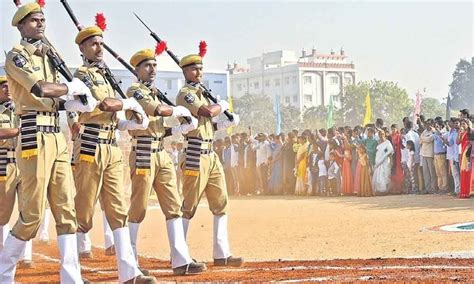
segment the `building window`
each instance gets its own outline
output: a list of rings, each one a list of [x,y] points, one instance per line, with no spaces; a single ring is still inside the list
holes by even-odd
[[[294,103],[297,103],[298,101],[298,95],[294,95],[293,98]]]
[[[277,86],[280,86],[280,79],[275,79],[274,83],[276,87]]]
[[[306,103],[311,103],[312,101],[312,95],[304,95],[305,104]]]
[[[265,87],[270,87],[270,80],[266,80],[265,83]]]
[[[339,78],[337,77],[331,77],[330,80],[331,84],[335,85],[339,84]]]
[[[259,82],[254,82],[254,87],[257,91],[259,88]]]
[[[304,83],[305,85],[309,85],[312,84],[312,77],[310,76],[304,76]]]
[[[352,84],[352,79],[350,78],[345,78],[345,84],[348,85]]]
[[[172,88],[172,80],[166,80],[166,88],[169,90],[173,89]]]
[[[289,85],[290,81],[290,78],[289,77],[285,77],[285,84],[288,85]]]
[[[214,84],[221,84],[224,82],[220,80],[217,81],[214,81]]]
[[[290,97],[285,97],[285,104],[290,104]]]
[[[292,82],[293,84],[297,84],[297,77],[295,76],[292,77]]]
[[[238,91],[242,91],[242,84],[237,84],[237,89]]]

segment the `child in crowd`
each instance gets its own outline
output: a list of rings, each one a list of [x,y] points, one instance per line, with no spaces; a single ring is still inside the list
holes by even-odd
[[[326,190],[327,176],[327,169],[326,164],[323,153],[319,151],[318,155],[318,159],[319,177],[319,195],[326,195],[327,189]]]
[[[407,140],[408,157],[407,162],[408,174],[410,183],[408,184],[409,188],[407,189],[408,193],[418,193],[418,190],[416,185],[415,176],[415,146],[413,141],[409,140],[408,142]]]
[[[328,174],[329,191],[329,195],[334,196],[340,195],[340,187],[339,189],[340,181],[339,183],[340,175],[340,168],[337,162],[336,161],[336,154],[335,152],[331,152],[329,158],[329,163]]]

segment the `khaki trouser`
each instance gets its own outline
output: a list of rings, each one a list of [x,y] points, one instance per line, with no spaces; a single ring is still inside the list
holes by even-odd
[[[200,168],[198,176],[184,175],[183,178],[183,202],[182,207],[183,217],[190,220],[194,215],[203,193],[206,193],[207,201],[208,199],[209,208],[214,215],[222,215],[226,214],[228,202],[228,196],[225,181],[224,171],[221,163],[216,153],[214,152],[208,154],[202,154],[200,157]],[[183,160],[180,167],[184,167],[184,162]]]
[[[152,188],[155,190],[161,209],[167,220],[181,217],[181,198],[177,188],[175,168],[170,156],[165,150],[151,154],[150,159],[150,173],[145,175],[141,175],[136,174],[136,168],[135,163],[136,151],[131,151],[129,159],[131,171],[132,192],[130,206],[128,213],[129,218],[129,222],[136,223],[141,223],[145,217],[147,207],[149,198]]]
[[[98,144],[95,154],[95,158],[93,162],[84,161],[78,160],[75,167],[76,175],[76,192],[75,203],[77,212],[78,230],[80,232],[87,233],[92,227],[92,222],[96,204],[99,197],[102,199],[107,220],[112,230],[126,226],[127,220],[126,207],[123,184],[123,171],[124,167],[121,150],[118,146],[102,144]]]
[[[25,241],[34,238],[42,222],[47,199],[56,223],[56,227],[57,235],[70,234],[75,233],[77,229],[76,216],[76,212],[74,208],[73,187],[72,173],[67,150],[67,144],[63,133],[44,133],[40,132],[37,134],[38,154],[29,158],[21,158],[21,153],[17,153],[17,162],[18,168],[21,174],[22,193],[22,201],[19,209],[20,213],[20,217],[12,230],[12,234],[17,238]],[[21,150],[21,146],[16,149]]]
[[[9,221],[14,208],[15,200],[16,195],[18,194],[18,201],[21,202],[20,192],[21,190],[21,182],[18,169],[14,163],[7,163],[7,175],[5,181],[0,181],[0,226],[6,225]]]
[[[435,170],[437,178],[437,182],[438,188],[442,191],[448,191],[448,182],[447,167],[446,154],[435,154],[434,158],[434,162]]]

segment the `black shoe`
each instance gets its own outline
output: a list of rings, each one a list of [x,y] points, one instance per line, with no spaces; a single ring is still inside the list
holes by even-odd
[[[158,283],[155,277],[151,276],[148,276],[140,275],[136,277],[125,282],[125,284],[153,284]]]
[[[214,259],[214,266],[229,266],[238,267],[242,266],[244,262],[243,258],[239,257],[228,256],[230,257],[219,259]]]
[[[148,270],[146,269],[144,269],[140,267],[138,267],[138,268],[144,276],[150,276],[150,274]]]
[[[173,274],[176,275],[196,274],[201,273],[206,270],[207,270],[206,264],[205,263],[191,262],[191,263],[181,266],[174,268],[173,269]]]

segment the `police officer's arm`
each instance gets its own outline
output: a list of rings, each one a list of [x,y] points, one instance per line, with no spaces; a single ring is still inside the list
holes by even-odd
[[[8,56],[5,68],[8,75],[16,81],[24,88],[39,97],[59,97],[68,93],[68,87],[64,84],[49,83],[43,81],[43,75],[41,69],[35,69],[29,60],[22,54],[18,52],[11,52]]]
[[[8,139],[13,138],[18,136],[20,132],[19,129],[20,128],[2,128],[4,129],[0,129],[0,139]]]

